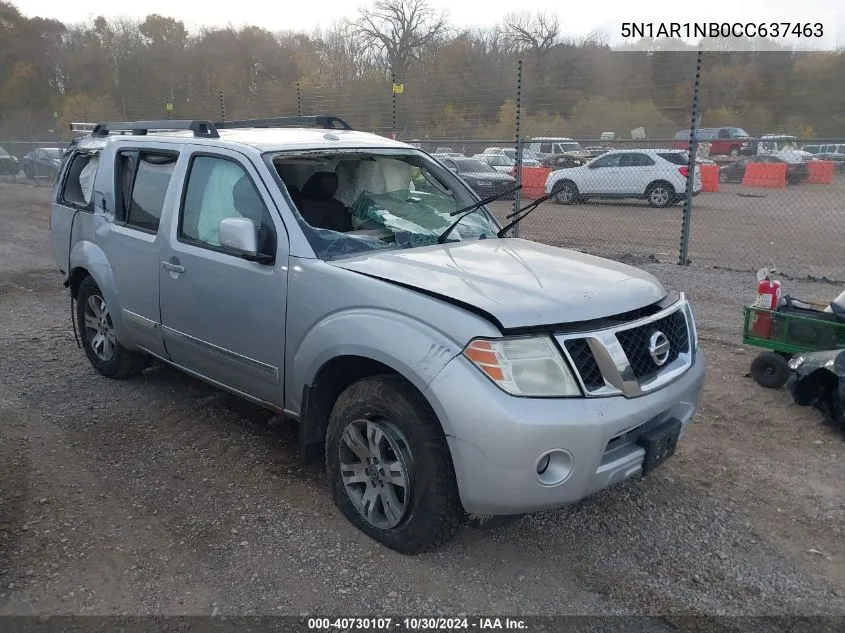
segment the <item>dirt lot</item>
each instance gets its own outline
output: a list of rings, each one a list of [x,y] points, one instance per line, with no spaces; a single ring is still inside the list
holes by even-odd
[[[569,508],[527,517],[505,528],[464,528],[453,542],[436,553],[407,558],[379,546],[351,527],[332,506],[320,467],[299,465],[293,426],[166,367],[154,367],[139,379],[115,383],[95,374],[73,341],[67,296],[50,256],[46,188],[0,184],[0,523],[0,614],[270,614],[324,613],[675,614],[845,614],[845,441],[842,434],[821,424],[815,412],[792,405],[786,392],[765,392],[745,376],[753,352],[737,345],[742,303],[753,293],[753,276],[728,271],[644,263],[669,286],[688,291],[694,302],[710,372],[702,407],[675,458],[649,478],[624,484]],[[638,225],[626,208],[606,205],[598,232],[611,241],[615,227]],[[828,299],[842,290],[832,285],[789,282],[787,290],[805,299]],[[544,215],[586,213],[584,208],[550,207]],[[670,217],[679,212],[642,209],[637,217]],[[674,228],[667,233],[667,251],[677,243]],[[712,213],[727,216],[713,197]]]

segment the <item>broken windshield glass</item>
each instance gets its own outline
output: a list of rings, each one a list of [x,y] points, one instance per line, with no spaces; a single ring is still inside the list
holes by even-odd
[[[450,214],[473,203],[478,199],[456,177],[422,153],[405,150],[324,150],[294,153],[278,153],[269,157],[269,162],[293,201],[297,218],[318,257],[327,260],[374,250],[419,247],[437,243],[438,236],[456,220]],[[449,234],[449,241],[495,238],[498,227],[489,210],[483,209],[463,219]]]

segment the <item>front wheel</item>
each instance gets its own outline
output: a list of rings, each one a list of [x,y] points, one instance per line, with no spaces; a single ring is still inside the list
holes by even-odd
[[[664,208],[671,204],[675,196],[675,191],[671,186],[663,182],[657,182],[650,185],[646,193],[646,198],[650,206],[657,208]]]
[[[727,174],[723,171],[719,171],[719,182],[723,184],[727,183],[728,182],[728,178]]]
[[[371,538],[401,553],[416,554],[430,550],[451,539],[462,521],[464,514],[460,502],[448,445],[436,417],[422,397],[414,388],[398,376],[381,375],[364,378],[348,387],[339,397],[331,414],[326,441],[326,464],[333,500],[347,519]]]
[[[555,201],[561,204],[567,205],[568,204],[572,204],[578,200],[578,189],[574,182],[566,180],[556,185],[555,186],[556,195],[554,197]]]
[[[141,353],[131,351],[122,346],[117,339],[110,311],[101,291],[92,277],[87,277],[81,282],[77,295],[77,316],[82,346],[91,364],[99,374],[110,378],[121,379],[140,374],[146,365],[149,357]]]

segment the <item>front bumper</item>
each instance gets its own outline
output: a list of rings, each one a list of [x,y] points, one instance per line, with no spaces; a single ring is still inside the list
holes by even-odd
[[[486,378],[461,355],[453,359],[429,386],[426,395],[436,412],[446,433],[464,509],[469,513],[497,515],[519,514],[567,505],[609,486],[641,473],[645,450],[636,443],[638,435],[674,417],[682,422],[684,432],[696,410],[705,375],[705,359],[699,349],[690,368],[675,381],[656,391],[636,398],[608,397],[560,399],[520,398],[507,395]],[[557,485],[544,485],[537,474],[537,462],[542,455],[552,449],[563,449],[570,457],[569,476]]]

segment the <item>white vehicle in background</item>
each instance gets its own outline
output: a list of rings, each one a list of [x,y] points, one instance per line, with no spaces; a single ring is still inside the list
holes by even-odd
[[[488,147],[483,150],[482,154],[493,154],[504,155],[506,150],[500,147]]]
[[[492,167],[497,171],[510,174],[515,166],[515,161],[503,154],[493,153],[481,153],[470,157],[473,159],[483,161]]]
[[[757,143],[757,155],[768,155],[777,157],[789,163],[803,162],[813,158],[813,154],[809,152],[799,149],[796,137],[788,135],[777,135],[772,134],[761,136]]]
[[[523,145],[523,156],[538,160],[553,155],[566,154],[581,158],[585,157],[581,143],[570,138],[538,137],[530,140]]]
[[[686,191],[688,171],[688,153],[680,150],[646,149],[630,150],[612,150],[582,166],[563,169],[551,172],[547,178],[545,189],[546,194],[556,192],[554,200],[561,204],[570,204],[594,198],[610,199],[617,198],[634,198],[645,199],[651,207],[663,208],[683,200]],[[701,190],[700,170],[696,165],[693,184],[693,195],[697,195]]]

